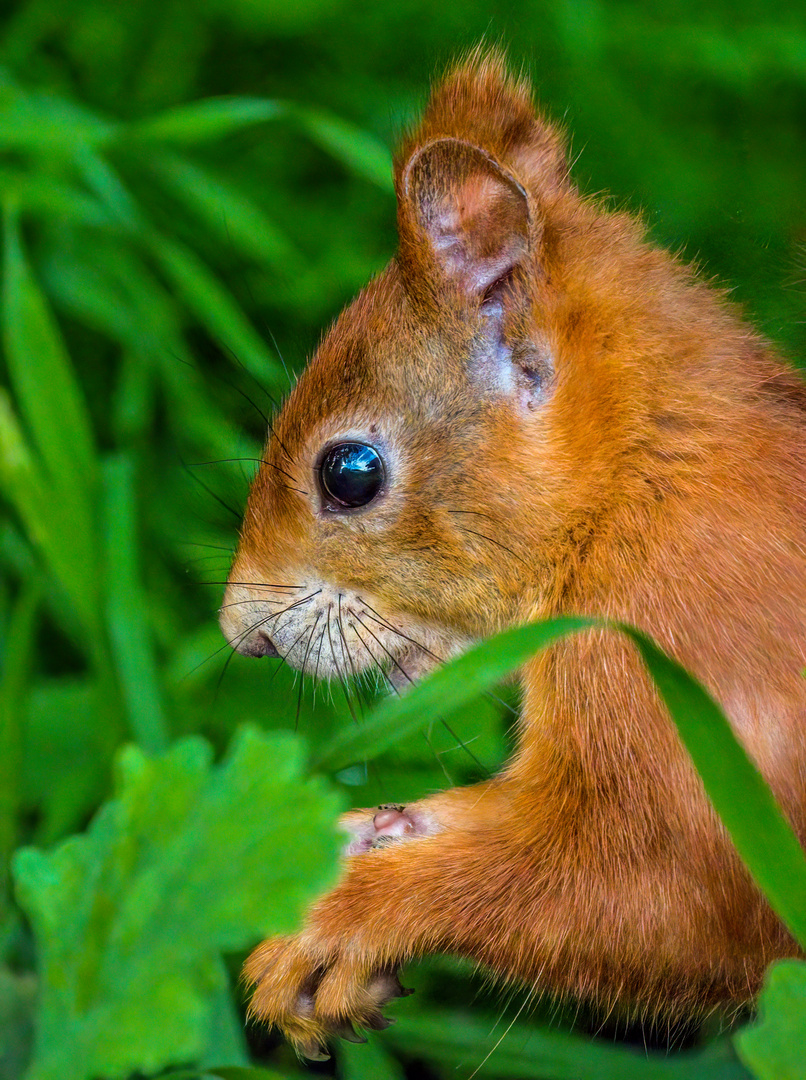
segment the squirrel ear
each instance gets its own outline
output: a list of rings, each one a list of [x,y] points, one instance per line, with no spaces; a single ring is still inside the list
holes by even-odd
[[[527,194],[519,182],[481,149],[456,138],[441,138],[425,145],[414,154],[403,170],[400,187],[401,226],[413,216],[416,231],[425,235],[436,263],[444,277],[455,282],[469,295],[480,296],[515,267],[528,252],[530,243],[530,215]]]

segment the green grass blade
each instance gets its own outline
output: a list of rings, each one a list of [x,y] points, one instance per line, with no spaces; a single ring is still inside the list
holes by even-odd
[[[150,239],[150,246],[165,275],[187,307],[218,341],[227,353],[236,358],[262,385],[285,386],[285,374],[231,294],[195,253],[177,241],[153,234]]]
[[[228,246],[262,263],[280,268],[288,275],[302,263],[300,253],[278,227],[263,214],[254,203],[231,186],[200,167],[185,160],[178,155],[165,152],[149,157],[149,167],[159,178],[163,185],[174,193],[176,197]]]
[[[106,610],[114,660],[122,686],[133,737],[142,748],[151,753],[161,752],[169,742],[160,686],[137,561],[139,532],[135,506],[134,467],[130,457],[119,455],[104,463],[103,475],[105,496],[104,535],[105,540],[107,593]]]
[[[17,513],[32,543],[40,551],[49,572],[62,588],[68,602],[82,624],[82,644],[98,647],[100,640],[100,622],[96,600],[97,590],[96,564],[90,554],[92,547],[87,538],[72,528],[64,529],[63,507],[26,440],[6,391],[0,386],[0,491]],[[61,595],[53,598],[55,609],[61,606]]]
[[[573,632],[602,625],[600,620],[580,617],[566,616],[511,629],[474,647],[456,659],[438,669],[427,679],[400,697],[387,698],[363,724],[343,731],[329,744],[324,747],[315,762],[316,766],[337,769],[361,760],[373,758],[408,735],[423,728],[427,722],[447,714],[466,704],[527,661],[533,654]]]
[[[144,219],[135,201],[112,166],[102,157],[91,149],[82,147],[77,151],[76,159],[82,175],[88,186],[108,209],[118,223],[125,229],[134,233],[144,228]]]
[[[78,146],[99,145],[110,137],[116,129],[116,125],[84,106],[59,96],[33,93],[14,86],[5,75],[0,90],[0,149],[43,153],[50,156],[56,155],[73,156]]]
[[[33,274],[24,252],[16,213],[6,210],[4,225],[3,337],[11,382],[46,469],[62,493],[70,495],[73,510],[82,512],[76,527],[87,529],[89,523],[88,503],[95,473],[95,456],[89,415],[58,327]]]
[[[498,1080],[656,1080],[750,1080],[750,1076],[738,1060],[728,1040],[716,1043],[703,1050],[670,1055],[652,1054],[621,1046],[612,1046],[564,1031],[518,1023],[496,1025],[486,1019],[464,1013],[454,1015],[439,1012],[432,1016],[398,1016],[395,1028],[384,1037],[414,1057],[422,1055],[428,1060],[436,1059],[458,1070],[458,1075],[488,1077]]]
[[[622,630],[636,645],[699,773],[708,794],[750,872],[776,912],[802,947],[806,950],[806,856],[771,791],[735,736],[724,713],[703,688],[680,664],[665,654],[647,637],[631,627],[621,626]]]
[[[352,172],[363,177],[387,192],[392,190],[391,154],[381,141],[355,124],[322,110],[312,109],[292,102],[243,98],[214,99],[172,109],[158,116],[134,125],[119,134],[126,142],[159,140],[178,146],[195,144],[228,136],[245,127],[282,118],[289,118],[318,145],[341,162]]]
[[[393,191],[391,155],[387,147],[373,135],[352,123],[332,114],[299,106],[293,106],[291,114],[312,140],[347,167],[351,172],[363,177],[386,192]]]
[[[176,107],[147,120],[139,122],[120,132],[121,141],[162,141],[178,146],[196,144],[225,137],[253,124],[262,123],[286,115],[287,109],[283,102],[245,97],[221,97]]]
[[[12,852],[17,842],[17,825],[20,779],[22,768],[22,713],[31,665],[41,592],[35,583],[24,588],[14,605],[0,645],[0,930],[10,911],[11,891],[8,867]]]
[[[114,224],[112,217],[100,203],[85,192],[61,180],[39,171],[27,171],[3,167],[0,171],[0,198],[6,205],[14,205],[37,218],[52,218],[61,223],[65,222],[102,229]]]

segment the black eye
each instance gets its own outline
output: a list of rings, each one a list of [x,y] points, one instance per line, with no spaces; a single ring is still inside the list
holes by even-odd
[[[352,508],[364,506],[374,499],[381,489],[385,476],[384,464],[379,454],[371,445],[355,442],[345,442],[337,445],[328,450],[321,464],[319,472],[322,489],[327,498],[343,507]]]

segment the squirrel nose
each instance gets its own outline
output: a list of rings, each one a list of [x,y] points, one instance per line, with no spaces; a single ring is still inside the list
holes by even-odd
[[[237,651],[244,656],[257,657],[278,658],[280,654],[274,645],[269,636],[264,630],[260,629],[250,634],[236,646]]]

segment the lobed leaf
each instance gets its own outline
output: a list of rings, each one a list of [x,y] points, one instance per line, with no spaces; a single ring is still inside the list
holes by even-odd
[[[787,960],[774,964],[767,973],[765,985],[759,1000],[759,1019],[733,1037],[740,1058],[759,1080],[805,1080],[806,1071],[806,962]]]
[[[30,848],[17,853],[13,867],[19,902],[34,927],[40,956],[40,1017],[29,1080],[84,1080],[91,1076],[122,1077],[133,1071],[154,1072],[172,1062],[192,1060],[205,1050],[212,1001],[222,989],[218,953],[244,949],[266,933],[291,930],[303,903],[327,884],[334,871],[337,842],[333,827],[337,801],[321,781],[302,781],[302,747],[294,737],[242,729],[224,762],[213,767],[210,748],[201,738],[185,739],[160,758],[151,759],[132,746],[119,755],[116,796],[95,817],[86,835],[73,837],[48,854]]]

